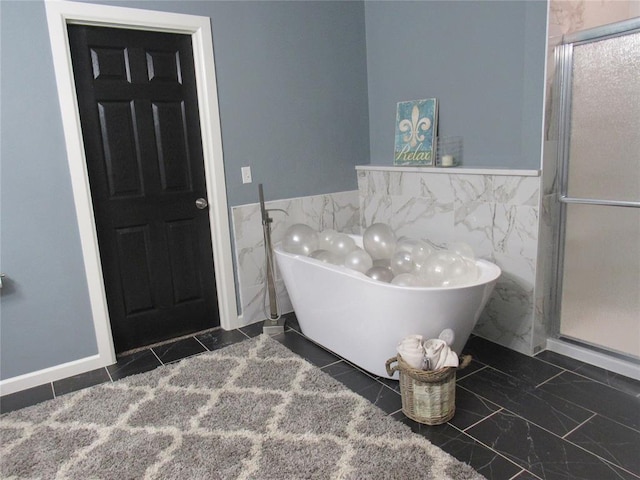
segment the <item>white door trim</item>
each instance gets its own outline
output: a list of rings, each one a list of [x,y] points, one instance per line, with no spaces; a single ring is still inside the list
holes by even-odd
[[[227,330],[237,328],[238,322],[225,182],[220,122],[210,19],[206,17],[66,1],[46,0],[45,4],[61,111],[73,192],[99,355],[105,366],[114,363],[115,357],[99,253],[83,144],[81,127],[66,26],[70,23],[189,34],[192,38],[207,188],[216,280],[221,326]]]

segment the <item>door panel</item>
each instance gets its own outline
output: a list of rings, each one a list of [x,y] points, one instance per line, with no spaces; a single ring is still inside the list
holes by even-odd
[[[561,210],[559,270],[559,335],[563,337],[637,360],[640,356],[640,84],[640,31],[625,21],[574,34],[575,42],[568,36],[558,50],[562,95],[559,129],[562,149]]]
[[[628,201],[640,201],[640,171],[638,167],[640,119],[640,83],[638,76],[640,69],[640,32],[573,46],[571,112],[567,193],[570,197]]]
[[[195,202],[198,197],[206,198],[206,186],[190,36],[109,28],[69,25],[68,30],[97,232],[109,312],[116,350],[120,352],[219,325],[210,229],[208,211],[196,208]]]
[[[564,265],[562,279],[563,285],[561,303],[561,331],[564,336],[577,339],[621,353],[625,353],[640,358],[640,209],[595,205],[567,204]]]
[[[100,122],[100,131],[103,139],[104,159],[106,171],[105,179],[108,183],[110,197],[122,196],[144,195],[142,182],[141,159],[137,139],[137,132],[135,128],[135,111],[133,102],[103,102],[98,104],[98,110]]]
[[[133,260],[120,265],[124,300],[125,314],[130,315],[152,310],[154,306],[150,266],[148,255],[150,250],[149,225],[117,228],[118,258],[129,258]]]
[[[186,125],[184,111],[184,103],[152,103],[153,119],[161,183],[162,191],[191,191],[192,187],[191,183],[192,175],[189,168],[190,164],[189,160],[190,156],[186,139]]]

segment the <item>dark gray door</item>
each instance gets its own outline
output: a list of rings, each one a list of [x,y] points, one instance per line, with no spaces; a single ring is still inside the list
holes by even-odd
[[[206,203],[206,189],[191,40],[190,36],[184,35],[76,25],[69,25],[68,30],[94,211],[109,312],[116,350],[120,352],[219,325],[210,225]]]

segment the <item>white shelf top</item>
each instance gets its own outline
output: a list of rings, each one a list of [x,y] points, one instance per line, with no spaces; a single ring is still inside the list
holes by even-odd
[[[529,176],[536,177],[540,176],[540,170],[511,169],[491,168],[440,167],[422,166],[424,167],[406,166],[392,166],[370,165],[359,165],[354,168],[359,171],[382,171],[401,172],[424,173],[446,174],[485,175],[525,176]]]

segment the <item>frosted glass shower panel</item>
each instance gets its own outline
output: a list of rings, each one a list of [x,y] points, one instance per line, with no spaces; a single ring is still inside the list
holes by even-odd
[[[579,340],[640,358],[640,209],[634,208],[575,204],[567,206],[567,215],[563,277],[561,334]]]
[[[568,172],[568,197],[629,201],[640,201],[640,32],[573,46],[572,91]]]

